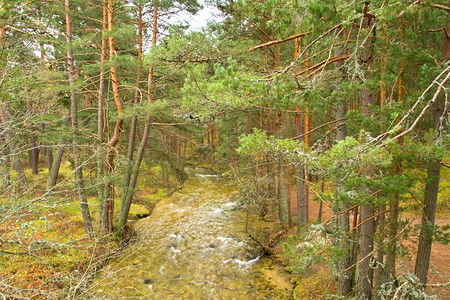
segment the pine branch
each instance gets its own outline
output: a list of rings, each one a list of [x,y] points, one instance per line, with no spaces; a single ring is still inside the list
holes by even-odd
[[[320,69],[316,70],[312,73],[307,75],[307,77],[308,77],[316,73],[317,73],[317,71],[325,68],[329,65],[335,62],[339,61],[344,60],[350,57],[350,55],[343,55],[341,56],[337,56],[326,59],[319,63],[306,69],[299,72],[295,74],[295,76],[299,76],[305,73],[309,73],[309,71],[319,68]]]
[[[254,47],[252,47],[248,50],[250,51],[254,51],[254,50],[269,46],[276,44],[282,43],[288,41],[301,37],[308,35],[312,33],[312,31],[311,31],[304,33],[300,33],[289,37],[284,39],[280,39],[267,42]]]

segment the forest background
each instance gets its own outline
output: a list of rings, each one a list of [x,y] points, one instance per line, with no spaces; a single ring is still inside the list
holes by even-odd
[[[222,13],[221,19],[198,31],[191,31],[174,16],[197,12],[201,6],[194,0],[66,1],[3,1],[0,5],[0,137],[1,187],[0,254],[1,266],[0,293],[5,297],[75,297],[87,288],[90,277],[130,235],[129,220],[147,215],[157,200],[179,188],[185,178],[184,165],[204,163],[242,183],[242,209],[278,222],[284,237],[278,237],[279,254],[297,284],[293,297],[317,297],[317,293],[364,299],[399,299],[403,294],[421,298],[448,286],[448,269],[443,281],[428,283],[432,243],[448,243],[449,183],[448,81],[450,77],[449,6],[445,1],[322,1],[316,0],[208,1]],[[396,270],[399,261],[409,256],[416,264],[409,272]],[[320,279],[326,285],[309,288],[304,278]],[[318,218],[310,214],[310,201],[319,201]],[[322,220],[322,209],[329,207],[334,215],[328,220]],[[271,236],[260,244],[270,247]],[[436,225],[436,215],[445,220]],[[291,200],[291,190],[297,191]]]

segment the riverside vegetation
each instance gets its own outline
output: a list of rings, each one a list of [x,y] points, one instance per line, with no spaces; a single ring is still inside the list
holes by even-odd
[[[199,165],[219,171],[239,191],[234,209],[244,223],[239,228],[257,250],[257,260],[267,256],[278,259],[290,273],[295,288],[284,284],[288,292],[275,292],[280,298],[309,299],[336,297],[348,299],[419,299],[448,297],[449,277],[448,259],[450,179],[448,82],[450,78],[449,10],[447,1],[367,1],[273,0],[267,1],[209,0],[202,4],[195,0],[69,0],[59,1],[5,0],[0,3],[0,216],[0,296],[6,299],[89,298],[98,279],[120,256],[143,243],[141,225],[164,220],[165,216],[151,211],[160,200],[166,214],[176,213],[164,204],[183,192],[183,183],[193,180],[186,167]],[[199,31],[190,30],[176,15],[197,13],[204,4],[215,9],[220,16]],[[243,284],[233,285],[242,297],[267,297],[272,285],[263,281],[242,293]],[[192,279],[192,293],[216,281],[225,289],[229,280],[212,272],[207,279]],[[144,285],[161,294],[153,271],[141,270],[153,274]],[[270,231],[250,231],[257,222],[270,222]],[[269,271],[260,266],[245,274],[251,279]],[[222,292],[201,297],[234,297]],[[183,272],[172,275],[175,284]],[[159,241],[152,233],[143,236]]]

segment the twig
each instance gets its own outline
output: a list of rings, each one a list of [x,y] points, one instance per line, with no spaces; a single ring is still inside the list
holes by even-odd
[[[435,84],[442,86],[443,81],[440,85],[438,81],[446,72],[450,71],[450,66],[444,70],[444,71],[439,74],[427,88],[418,99],[411,109],[408,112],[396,125],[392,130],[386,132],[381,134],[374,139],[375,144],[376,143],[380,141],[379,140],[384,138],[385,136],[389,135],[389,133],[394,131],[411,115],[420,103],[425,97],[426,94],[432,89]],[[448,74],[447,76],[447,81],[448,79]]]
[[[292,68],[295,66],[295,65],[306,52],[306,51],[318,41],[332,32],[344,24],[344,22],[342,22],[332,27],[321,35],[315,39],[309,44],[305,47],[305,48],[300,54],[289,66],[279,73],[279,75],[281,75],[287,72]]]
[[[342,121],[344,121],[348,119],[348,117],[344,117],[344,118],[339,119],[328,122],[316,127],[313,129],[303,134],[290,138],[292,140],[298,139],[317,130],[330,124],[335,123]]]
[[[327,224],[334,218],[349,211],[354,209],[360,206],[360,204],[357,204],[349,208],[334,215],[327,220],[322,224],[326,225]]]
[[[295,39],[301,37],[308,35],[312,33],[312,31],[311,31],[304,33],[300,33],[289,37],[284,39],[280,39],[267,42],[263,44],[258,45],[250,48],[249,51],[253,51],[257,49],[258,49],[272,45],[277,44]]]
[[[321,62],[317,64],[299,72],[295,74],[295,76],[299,76],[310,71],[314,69],[319,68],[319,69],[309,74],[307,74],[307,77],[309,77],[313,75],[319,71],[320,70],[325,68],[329,65],[335,62],[339,61],[344,60],[350,57],[350,55],[343,55],[341,56],[337,56],[324,60]]]
[[[347,235],[367,222],[381,215],[382,214],[383,214],[390,211],[391,210],[385,210],[381,212],[380,212],[377,214],[367,219],[360,223],[349,231],[348,230]]]
[[[413,130],[424,115],[426,112],[431,106],[431,104],[435,102],[437,98],[440,94],[443,88],[443,86],[450,78],[450,72],[449,72],[446,77],[441,83],[437,83],[439,86],[432,99],[423,109],[419,116],[416,119],[412,125],[405,131],[401,133],[394,137],[394,140],[396,140],[401,137],[402,137],[407,134]]]

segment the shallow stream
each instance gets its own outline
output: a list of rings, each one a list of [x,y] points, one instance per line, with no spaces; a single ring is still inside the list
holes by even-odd
[[[249,237],[245,230],[245,216],[238,208],[238,189],[233,182],[199,169],[190,172],[190,177],[185,183],[182,189],[157,204],[150,217],[141,220],[136,223],[137,239],[121,256],[112,260],[110,264],[101,271],[91,286],[92,296],[97,299],[277,299],[282,294],[281,290],[291,288],[287,275],[281,267],[268,258],[259,258],[260,249]],[[254,221],[249,224],[250,230],[270,226],[261,221]]]

